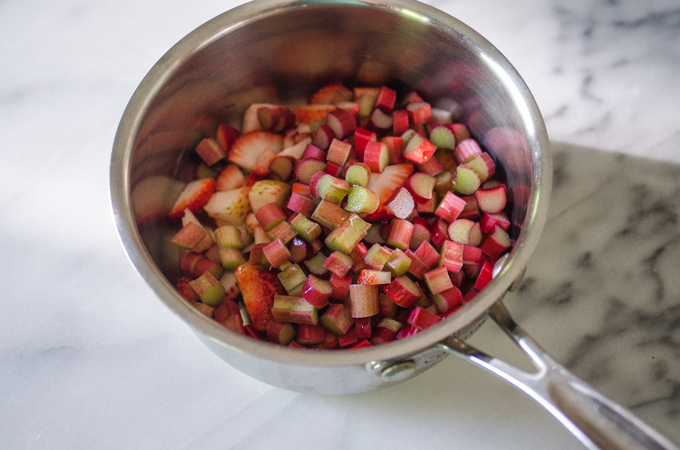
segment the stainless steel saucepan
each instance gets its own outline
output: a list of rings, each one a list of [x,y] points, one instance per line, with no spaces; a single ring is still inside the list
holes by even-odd
[[[387,4],[373,0],[257,0],[224,13],[193,31],[165,54],[144,78],[127,106],[116,135],[111,162],[111,199],[121,239],[134,266],[163,302],[181,317],[216,355],[240,371],[269,384],[305,393],[346,394],[372,390],[403,381],[435,365],[449,353],[483,367],[526,392],[559,420],[588,448],[677,448],[672,442],[564,370],[513,322],[500,300],[520,277],[542,232],[550,199],[552,170],[549,143],[542,117],[527,86],[504,56],[473,29],[436,9],[411,0],[394,0]],[[497,265],[495,279],[473,300],[444,322],[407,339],[356,351],[307,351],[281,347],[236,334],[206,317],[181,298],[170,281],[178,278],[180,253],[168,240],[176,232],[163,217],[192,172],[184,157],[196,136],[213,134],[219,122],[239,125],[245,108],[253,102],[265,101],[289,104],[307,96],[325,83],[338,80],[360,85],[389,85],[400,90],[411,87],[430,100],[449,98],[460,104],[459,116],[496,160],[505,177],[513,200],[511,235],[516,242],[513,251]],[[468,346],[464,340],[490,316],[534,362],[538,371],[529,374]]]

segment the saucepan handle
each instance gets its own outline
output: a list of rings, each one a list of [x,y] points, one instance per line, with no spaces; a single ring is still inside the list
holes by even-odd
[[[516,324],[502,303],[498,301],[489,311],[489,315],[532,361],[538,370],[534,373],[528,373],[501,360],[490,356],[472,347],[456,337],[451,337],[440,343],[437,347],[486,369],[515,386],[530,396],[545,408],[589,449],[621,449],[625,450],[652,449],[678,450],[677,446],[662,434],[645,423],[623,407],[605,397],[583,381],[573,375],[549,356],[523,329]]]

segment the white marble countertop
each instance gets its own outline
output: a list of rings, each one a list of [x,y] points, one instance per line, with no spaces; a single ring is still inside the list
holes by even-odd
[[[159,301],[132,268],[118,240],[110,206],[108,176],[111,145],[121,114],[140,80],[168,48],[201,23],[242,2],[231,1],[79,0],[4,0],[0,5],[0,130],[3,151],[0,160],[0,269],[2,285],[0,324],[0,447],[6,449],[86,449],[322,448],[351,449],[375,448],[578,449],[582,446],[534,402],[495,378],[452,357],[405,384],[375,392],[341,397],[308,396],[270,387],[237,372],[210,353],[184,324]],[[574,372],[680,443],[680,153],[677,142],[680,137],[680,5],[674,0],[640,1],[502,0],[436,0],[429,3],[466,22],[497,46],[522,74],[542,109],[555,152],[555,185],[550,218],[521,290],[507,297],[507,306],[535,339]],[[489,352],[512,353],[512,345],[492,326],[486,326],[472,339]]]

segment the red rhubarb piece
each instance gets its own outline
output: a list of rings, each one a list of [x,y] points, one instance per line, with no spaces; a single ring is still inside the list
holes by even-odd
[[[445,221],[450,223],[458,217],[463,209],[465,205],[465,201],[461,198],[450,192],[448,192],[435,211],[435,215],[441,218]]]
[[[436,315],[417,305],[411,312],[406,322],[421,330],[427,329],[428,328],[439,323],[442,319]]]
[[[406,308],[410,306],[422,296],[422,293],[418,285],[406,276],[395,278],[389,285],[385,287],[384,291],[390,299],[400,306]]]
[[[494,259],[500,257],[504,252],[510,248],[511,242],[508,234],[504,229],[497,225],[495,225],[480,247],[483,253]]]
[[[457,272],[461,270],[463,266],[463,255],[464,245],[449,240],[445,240],[442,246],[440,254],[441,256],[440,265],[445,267],[450,272]]]
[[[392,111],[396,102],[396,98],[397,94],[396,91],[385,86],[382,86],[378,94],[374,107],[384,112]]]
[[[352,284],[349,291],[350,293],[351,317],[356,318],[362,318],[374,316],[379,312],[379,288],[377,285],[359,284]]]
[[[493,188],[480,188],[474,193],[479,209],[483,212],[489,214],[496,214],[501,212],[505,208],[507,201],[507,190],[505,185],[503,184]]]
[[[303,296],[309,303],[318,308],[323,308],[327,303],[332,293],[333,288],[330,282],[317,277],[310,273],[302,288],[302,292]]]
[[[356,338],[360,340],[363,339],[368,339],[371,337],[373,330],[373,321],[371,317],[365,317],[363,318],[359,318],[355,319],[355,326],[354,326]]]
[[[461,304],[462,304],[462,294],[458,287],[452,285],[452,287],[432,297],[433,304],[434,304],[439,314],[444,314],[452,310]]]
[[[474,286],[475,290],[478,292],[480,291],[490,283],[493,278],[493,265],[486,260],[482,265],[478,276]]]

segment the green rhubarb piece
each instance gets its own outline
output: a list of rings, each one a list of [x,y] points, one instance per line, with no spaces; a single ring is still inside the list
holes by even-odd
[[[454,185],[453,178],[452,174],[448,171],[444,171],[434,176],[435,182],[434,191],[441,197],[445,197],[446,193],[451,191]]]
[[[335,204],[340,205],[349,191],[349,184],[344,180],[339,179],[329,174],[326,174],[320,178],[317,187],[317,192],[319,197]]]
[[[202,303],[214,308],[220,304],[224,299],[226,295],[226,292],[224,288],[214,276],[208,272],[206,272],[198,278],[189,282],[190,287],[199,295]]]
[[[301,283],[293,288],[289,291],[287,291],[288,294],[292,296],[296,296],[301,297],[303,296],[303,289],[304,283]]]
[[[223,248],[218,250],[218,255],[221,263],[225,270],[235,270],[237,267],[246,262],[244,257],[240,250],[233,248]]]
[[[349,191],[347,203],[344,210],[359,214],[370,214],[374,212],[378,209],[380,202],[378,195],[373,191],[361,186],[352,186]]]
[[[455,159],[451,150],[447,149],[439,149],[435,151],[433,156],[438,160],[442,167],[444,171],[449,172],[454,171],[457,166]]]
[[[364,187],[368,186],[370,179],[371,171],[369,167],[365,164],[361,163],[357,163],[349,167],[346,172],[345,177],[346,182],[351,186],[360,186]]]
[[[310,124],[311,134],[314,135],[320,126],[326,122],[324,121],[312,121]]]
[[[273,305],[271,309],[272,315],[277,322],[288,323],[300,323],[316,325],[318,322],[318,309],[309,303],[301,296],[291,296],[275,295]]]
[[[308,260],[304,261],[303,263],[310,273],[316,276],[321,277],[325,275],[329,272],[327,268],[323,266],[327,258],[321,251]]]
[[[403,251],[399,249],[392,250],[392,252],[387,262],[383,268],[388,271],[392,274],[393,279],[400,277],[408,272],[412,261]]]
[[[337,250],[349,254],[354,248],[366,235],[371,225],[363,220],[357,215],[353,213],[342,223],[342,225],[334,230],[326,237],[325,242],[326,246],[332,250]]]
[[[366,237],[363,239],[369,244],[384,244],[386,240],[382,237],[381,228],[381,224],[372,224],[368,232]]]
[[[272,241],[278,239],[276,238],[281,238],[284,244],[288,244],[297,234],[296,230],[293,229],[290,223],[284,221],[275,226],[274,228],[267,232],[267,235]]]
[[[404,148],[410,140],[416,133],[416,131],[412,129],[408,129],[401,135],[403,142]]]
[[[366,94],[359,98],[359,112],[360,118],[366,118],[370,117],[373,111],[377,97],[377,96]]]
[[[300,285],[300,286],[307,280],[307,276],[302,269],[298,264],[292,264],[291,266],[287,266],[286,270],[281,271],[277,276],[281,282],[285,290],[290,294],[292,290]]]
[[[322,200],[317,206],[311,217],[312,220],[323,226],[332,230],[338,228],[346,220],[350,213],[345,210],[340,206],[326,200]]]
[[[198,179],[204,179],[211,178],[215,179],[219,174],[219,172],[202,162],[197,168],[196,173]]]
[[[437,148],[444,149],[455,149],[456,144],[455,137],[451,130],[443,126],[439,126],[430,132],[430,140]]]
[[[364,258],[364,262],[372,268],[376,270],[382,270],[389,259],[391,255],[392,250],[387,247],[384,247],[379,244],[374,244],[368,251]]]
[[[467,166],[476,172],[479,178],[480,183],[484,183],[489,177],[489,168],[481,155],[480,154],[464,165]]]
[[[322,231],[319,224],[309,219],[301,214],[297,214],[290,223],[291,227],[297,234],[300,238],[306,242],[310,243],[319,237]]]
[[[289,261],[285,261],[279,265],[278,269],[283,272],[284,271],[291,267],[293,264],[293,263]]]
[[[244,246],[241,231],[236,227],[232,225],[227,225],[216,229],[214,232],[214,239],[219,249],[236,249],[241,250]]]
[[[471,167],[466,164],[462,164],[456,168],[456,181],[454,185],[454,190],[462,195],[470,195],[474,194],[481,184],[479,176]]]

